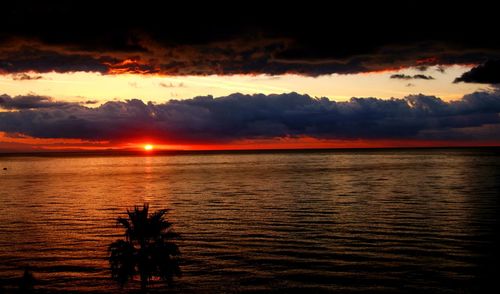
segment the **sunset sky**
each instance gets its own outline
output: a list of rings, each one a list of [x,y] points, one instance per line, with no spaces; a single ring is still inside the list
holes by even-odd
[[[110,2],[106,5],[91,1],[74,1],[55,5],[40,3],[30,5],[8,4],[0,31],[0,152],[94,149],[140,149],[151,143],[155,149],[231,149],[448,146],[500,146],[500,46],[496,36],[495,11],[486,6],[412,1],[401,4],[343,4],[327,9],[319,2],[306,8],[293,4],[285,8],[254,1],[243,10],[235,9],[227,12],[225,3],[199,4],[189,3],[161,6],[154,2],[135,7]]]

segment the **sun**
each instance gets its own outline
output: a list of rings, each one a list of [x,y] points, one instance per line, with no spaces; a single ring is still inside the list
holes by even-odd
[[[150,151],[154,149],[154,146],[150,144],[146,144],[145,146],[144,144],[144,150],[146,151]]]

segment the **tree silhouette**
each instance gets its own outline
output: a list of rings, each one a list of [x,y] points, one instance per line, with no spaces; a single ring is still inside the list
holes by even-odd
[[[170,284],[175,276],[180,276],[179,260],[180,252],[174,241],[179,235],[173,231],[171,223],[166,220],[165,215],[168,210],[160,210],[153,213],[149,214],[149,205],[145,203],[142,209],[138,206],[135,206],[133,211],[127,210],[128,218],[118,218],[118,223],[124,227],[125,231],[125,240],[118,240],[112,243],[109,247],[109,261],[113,279],[120,283],[122,287],[130,280],[134,279],[134,277],[139,276],[141,284],[141,289],[145,290],[152,279],[160,279]]]
[[[19,283],[19,293],[24,293],[22,294],[29,293],[33,293],[35,292],[34,287],[36,280],[34,276],[31,271],[29,266],[26,266],[24,270],[23,276],[20,278]]]

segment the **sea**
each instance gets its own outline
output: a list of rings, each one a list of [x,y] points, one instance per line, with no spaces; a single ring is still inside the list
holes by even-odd
[[[168,209],[167,217],[180,237],[177,242],[181,252],[181,275],[168,287],[155,281],[151,286],[151,292],[190,293],[497,293],[500,268],[499,247],[500,148],[431,148],[421,149],[284,150],[280,151],[109,153],[0,154],[0,292],[16,292],[25,268],[29,268],[35,279],[34,289],[40,293],[137,293],[139,281],[132,281],[122,288],[111,279],[108,260],[108,247],[113,241],[124,238],[124,231],[117,223],[117,218],[126,216],[127,209],[147,203],[151,210]]]

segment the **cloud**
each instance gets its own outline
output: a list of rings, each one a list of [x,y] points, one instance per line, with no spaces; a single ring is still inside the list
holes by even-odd
[[[418,79],[428,80],[432,80],[435,78],[429,75],[418,74],[411,76],[412,75],[398,74],[394,74],[389,77],[392,79],[401,79],[405,80]]]
[[[62,73],[79,71],[88,72],[96,72],[107,73],[110,67],[105,64],[110,64],[118,61],[110,57],[94,57],[89,54],[71,53],[58,52],[54,49],[36,48],[44,46],[38,44],[31,44],[33,45],[2,49],[0,47],[0,73],[17,73],[30,72],[45,73],[54,71]]]
[[[413,78],[414,79],[432,80],[435,78],[429,75],[417,74],[418,75],[414,75]]]
[[[443,66],[437,66],[436,68],[436,72],[437,71],[443,74],[446,72],[446,68]]]
[[[88,104],[86,105],[96,104],[100,101],[97,100],[88,100],[80,102],[80,104]]]
[[[21,81],[30,80],[38,80],[43,78],[42,76],[38,75],[29,75],[25,73],[21,73],[17,74],[13,74],[12,77],[13,80]]]
[[[392,79],[401,79],[408,80],[413,79],[413,77],[409,75],[401,74],[394,74],[389,77]]]
[[[28,99],[23,96],[11,98],[3,94],[0,107],[18,111],[0,112],[0,132],[18,133],[37,138],[74,138],[86,140],[132,141],[148,138],[171,143],[208,142],[229,142],[242,139],[283,138],[306,136],[323,139],[431,139],[439,132],[442,139],[476,139],[488,133],[485,139],[500,139],[500,135],[492,138],[490,132],[481,132],[483,127],[500,125],[500,92],[476,92],[456,101],[446,102],[434,96],[412,95],[402,99],[352,98],[344,103],[294,93],[270,95],[259,94],[253,95],[234,94],[222,97],[202,96],[184,100],[172,100],[160,104],[146,103],[137,99],[107,102],[95,108],[91,108],[75,103],[56,104],[52,99],[37,97]],[[453,137],[446,138],[446,133],[451,133]]]
[[[471,83],[499,84],[500,84],[500,60],[490,60],[482,64],[473,68],[469,71],[464,73],[459,77],[454,80],[454,83],[462,82]]]
[[[185,84],[182,82],[181,82],[177,84],[175,84],[171,82],[167,83],[163,82],[161,82],[159,83],[160,87],[169,88],[176,88],[176,87],[180,88],[185,87]]]
[[[197,3],[190,1],[162,4],[157,1],[146,1],[133,7],[112,1],[99,2],[97,6],[82,0],[75,0],[68,4],[31,3],[27,5],[11,1],[2,7],[2,24],[0,31],[0,71],[7,73],[27,72],[51,72],[93,71],[105,74],[119,74],[124,73],[178,75],[247,74],[264,74],[277,75],[287,73],[315,76],[334,73],[347,74],[416,66],[423,69],[430,65],[443,64],[477,64],[488,58],[500,58],[500,44],[497,38],[492,38],[497,32],[496,9],[483,9],[490,4],[478,2],[451,5],[426,1],[405,1],[401,3],[346,1],[336,3],[334,9],[326,9],[320,1],[306,5],[289,5],[273,4],[259,0],[242,4],[246,9],[232,9],[223,3]],[[425,22],[409,22],[408,19],[418,18],[423,15],[429,16]],[[405,23],[404,34],[393,28],[398,23]]]
[[[63,102],[55,101],[52,97],[33,95],[23,95],[12,97],[8,95],[4,94],[0,96],[0,109],[13,110],[26,110],[30,109],[51,108],[58,108],[62,109],[69,106],[73,106],[73,103],[67,102]]]

